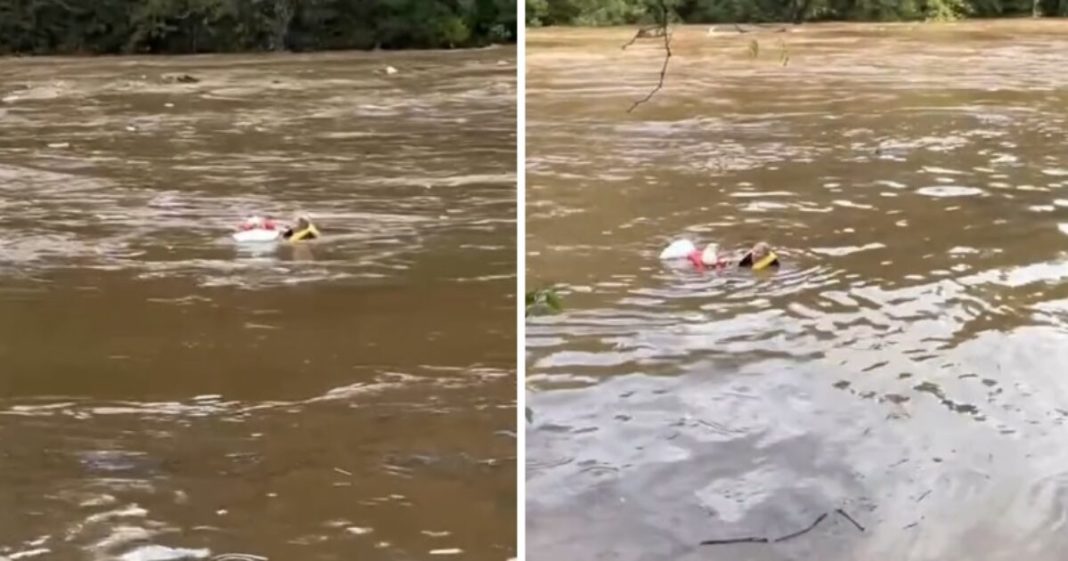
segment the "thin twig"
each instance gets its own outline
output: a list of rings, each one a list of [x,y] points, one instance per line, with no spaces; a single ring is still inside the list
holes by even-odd
[[[769,543],[769,539],[762,537],[746,537],[744,538],[721,539],[715,540],[707,540],[700,542],[700,545],[719,545],[743,543]]]
[[[817,526],[827,517],[827,513],[825,512],[815,519],[815,520],[811,525],[804,529],[793,533],[779,538],[773,541],[776,543],[788,540],[793,538],[798,537],[812,530]]]
[[[727,539],[719,539],[707,540],[700,542],[700,545],[720,545],[744,543],[776,543],[792,539],[808,533],[815,528],[829,515],[826,511],[817,517],[808,527],[793,533],[774,539],[763,537],[750,537]],[[859,525],[854,520],[853,523],[859,527]],[[846,514],[845,516],[852,521]]]
[[[638,106],[651,100],[653,96],[663,88],[665,78],[672,53],[670,45],[670,34],[668,28],[668,9],[664,0],[659,0],[660,16],[659,26],[663,32],[665,56],[657,85],[643,98],[634,102],[631,107],[627,110],[627,114],[633,112]],[[637,39],[637,35],[631,40],[631,44]]]
[[[835,511],[843,517],[853,524],[860,532],[865,532],[865,528],[861,525],[847,513],[843,509],[839,508]]]

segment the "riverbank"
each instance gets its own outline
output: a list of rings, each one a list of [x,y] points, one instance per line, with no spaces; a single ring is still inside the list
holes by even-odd
[[[1068,19],[1054,18],[1007,18],[1000,19],[966,20],[942,22],[815,22],[796,25],[785,23],[740,24],[737,28],[734,24],[674,24],[670,25],[672,46],[684,49],[689,46],[721,45],[734,39],[744,46],[752,39],[765,38],[787,41],[804,41],[806,37],[820,37],[836,33],[842,38],[867,39],[915,34],[936,39],[941,35],[947,39],[966,38],[1012,39],[1025,40],[1044,37],[1058,38],[1060,33],[1068,32]],[[544,48],[567,48],[588,49],[613,48],[617,51],[634,36],[640,26],[630,25],[607,26],[558,26],[531,28],[526,31],[527,48],[531,56],[546,56],[549,52],[537,52]],[[651,37],[638,40],[637,45],[662,48],[663,38]]]
[[[860,23],[971,20],[1017,17],[1068,17],[1068,3],[1063,0],[1035,0],[1020,2],[1013,0],[927,0],[922,2],[855,0],[846,1],[804,0],[797,2],[742,2],[722,0],[692,0],[685,2],[656,3],[645,0],[619,0],[593,4],[571,0],[527,0],[526,21],[528,27],[568,25],[605,26],[659,22],[665,20],[690,24],[757,24],[771,22],[790,22],[796,24],[820,22]]]
[[[502,0],[459,5],[441,0],[428,0],[411,4],[376,0],[276,0],[258,3],[232,3],[221,0],[160,0],[147,3],[131,0],[75,1],[59,10],[50,2],[31,0],[13,5],[0,5],[0,53],[47,54],[152,54],[245,53],[286,50],[300,52],[385,49],[464,48],[514,42],[517,36],[515,0]]]

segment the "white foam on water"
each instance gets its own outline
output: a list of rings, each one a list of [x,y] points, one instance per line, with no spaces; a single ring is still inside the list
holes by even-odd
[[[875,209],[875,207],[871,205],[862,204],[853,202],[848,200],[836,200],[832,203],[841,207],[862,209],[869,210]]]
[[[21,559],[39,556],[52,551],[47,548],[36,548],[33,549],[21,551],[9,554],[5,557],[0,557],[0,559],[14,561]]]
[[[947,186],[932,186],[920,188],[915,191],[919,194],[932,197],[951,197],[974,196],[984,194],[983,190],[975,187],[957,186],[945,185]]]
[[[870,243],[862,246],[847,246],[839,247],[817,248],[812,248],[811,251],[818,254],[832,256],[843,256],[869,250],[885,248],[886,246],[881,243]]]
[[[923,172],[934,174],[951,175],[964,175],[967,173],[962,171],[953,169],[945,168],[934,166],[924,166],[922,169]]]
[[[118,558],[121,561],[174,561],[194,559],[203,559],[210,556],[210,550],[204,549],[175,548],[158,545],[145,545],[132,550],[125,553]]]

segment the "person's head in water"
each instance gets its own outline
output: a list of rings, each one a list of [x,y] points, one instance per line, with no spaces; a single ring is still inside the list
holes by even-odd
[[[755,244],[751,250],[754,260],[759,260],[767,256],[770,252],[770,246],[765,242],[762,241]]]
[[[301,215],[297,217],[295,225],[286,231],[285,238],[291,241],[297,241],[315,239],[321,236],[318,231],[307,215]]]
[[[778,257],[768,243],[762,241],[755,244],[739,263],[740,267],[757,270],[773,267],[777,267],[780,265]]]

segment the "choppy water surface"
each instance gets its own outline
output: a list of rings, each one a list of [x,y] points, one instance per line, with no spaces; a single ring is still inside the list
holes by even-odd
[[[528,51],[528,282],[533,286],[555,283],[564,288],[565,314],[529,321],[527,362],[534,419],[528,429],[528,547],[531,559],[838,559],[842,560],[1059,559],[1068,543],[1068,426],[1068,149],[1068,29],[1063,22],[990,22],[953,25],[831,25],[741,34],[691,27],[678,31],[666,86],[650,103],[627,115],[626,108],[655,84],[662,54],[655,39],[621,51],[632,30],[548,30],[531,33]],[[655,259],[659,248],[678,235],[737,249],[764,238],[780,249],[786,265],[776,275],[702,274],[665,268]],[[810,532],[781,542],[698,546],[700,540],[786,536],[808,526],[824,512],[831,514]],[[867,530],[862,533],[834,509],[842,509]]]
[[[171,58],[13,59],[0,61],[0,209],[5,224],[0,254],[0,559],[160,560],[225,558],[266,559],[506,559],[514,555],[515,52],[510,48],[475,52]],[[307,246],[246,250],[229,242],[231,228],[252,212],[287,217],[308,211],[326,237]],[[189,74],[200,82],[175,83],[164,74]]]

